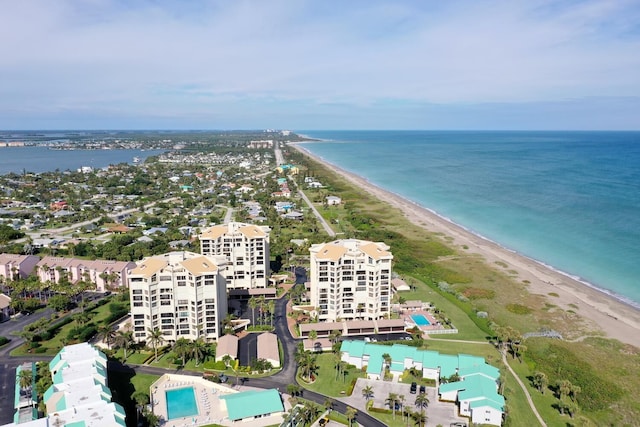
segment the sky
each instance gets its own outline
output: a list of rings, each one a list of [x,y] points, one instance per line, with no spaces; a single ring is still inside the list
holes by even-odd
[[[531,1],[421,0],[411,1],[257,0],[253,1],[161,0],[0,0],[0,129],[403,129],[640,130],[640,4],[637,0]]]

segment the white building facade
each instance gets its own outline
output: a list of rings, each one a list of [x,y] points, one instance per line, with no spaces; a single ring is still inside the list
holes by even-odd
[[[311,304],[317,308],[319,321],[357,320],[373,320],[388,317],[390,313],[392,256],[387,245],[381,242],[375,242],[352,239],[346,239],[323,244],[312,245],[310,249],[310,266]]]
[[[200,338],[210,341],[218,339],[222,334],[222,323],[227,313],[227,298],[225,280],[221,273],[224,267],[218,260],[191,252],[171,252],[166,254],[143,259],[129,275],[130,298],[134,338],[136,342],[146,341],[149,334],[149,329],[159,328],[163,333],[164,341],[170,343],[182,338],[193,340]]]
[[[270,273],[269,266],[270,251],[269,246],[270,228],[235,222],[211,227],[199,235],[202,256],[225,256],[227,264],[223,273],[226,280],[227,288],[240,289],[267,288]]]

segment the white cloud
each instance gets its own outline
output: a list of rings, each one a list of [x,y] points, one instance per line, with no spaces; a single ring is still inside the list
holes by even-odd
[[[134,115],[206,115],[235,104],[267,113],[278,103],[311,107],[336,103],[364,107],[386,100],[452,105],[562,101],[569,98],[640,96],[640,8],[632,1],[494,2],[358,2],[240,1],[156,2],[44,0],[24,2],[4,2],[0,19],[0,37],[10,42],[0,44],[0,112],[32,111],[34,116],[66,112],[118,110]]]

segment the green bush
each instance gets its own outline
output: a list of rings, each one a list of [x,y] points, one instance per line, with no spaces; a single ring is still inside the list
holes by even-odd
[[[0,336],[0,347],[6,344],[11,341],[9,339],[3,336]]]
[[[347,396],[351,396],[352,393],[356,383],[357,379],[358,378],[353,378],[350,383],[346,393]]]
[[[385,414],[392,414],[392,411],[388,409],[375,407],[372,407],[368,409],[370,413],[371,412]]]
[[[47,348],[45,347],[39,347],[34,350],[34,353],[39,354],[45,353],[47,350]]]
[[[89,325],[81,330],[78,336],[79,341],[86,342],[91,338],[97,333],[97,328],[93,325]]]

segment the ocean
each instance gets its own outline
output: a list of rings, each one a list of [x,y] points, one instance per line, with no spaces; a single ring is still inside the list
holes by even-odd
[[[358,175],[381,187],[413,201],[464,227],[473,232],[594,286],[640,308],[640,150],[640,132],[587,132],[391,131],[299,131],[305,135],[323,140],[304,144],[305,148],[329,162]]]
[[[0,147],[0,176],[11,172],[20,174],[24,171],[38,173],[57,170],[63,171],[68,170],[75,171],[83,166],[89,166],[96,169],[119,163],[133,163],[134,157],[138,157],[142,163],[149,156],[157,155],[164,152],[163,150],[114,149],[110,150],[52,150],[44,146],[27,146],[23,147]]]

